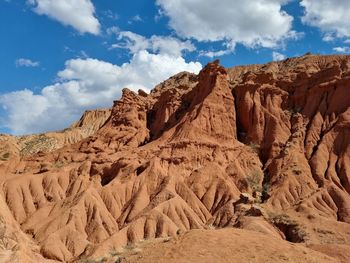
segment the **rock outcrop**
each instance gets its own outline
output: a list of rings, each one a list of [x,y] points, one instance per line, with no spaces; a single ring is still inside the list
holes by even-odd
[[[115,102],[110,113],[102,114],[104,118],[91,118],[94,124],[87,134],[92,136],[70,142],[62,148],[14,158],[3,158],[0,162],[0,181],[4,206],[8,210],[7,217],[20,232],[22,241],[31,243],[33,248],[20,253],[30,258],[39,257],[64,262],[72,262],[89,258],[118,258],[122,247],[127,257],[129,247],[142,241],[157,238],[178,238],[188,245],[191,235],[216,236],[207,228],[238,228],[258,232],[259,240],[278,244],[289,253],[278,256],[290,258],[294,256],[301,262],[313,259],[302,254],[311,253],[322,262],[346,262],[350,259],[346,253],[350,245],[350,70],[350,56],[307,56],[261,65],[245,66],[225,69],[216,61],[207,65],[198,76],[183,72],[158,85],[150,94],[140,91],[136,93],[124,88],[122,98]],[[236,238],[245,248],[253,239],[251,233],[242,231]],[[83,128],[86,122],[83,119],[71,129]],[[3,148],[14,139],[7,136]],[[264,258],[264,254],[254,250],[258,258]],[[179,248],[178,241],[168,243]],[[224,236],[225,229],[216,234]],[[301,243],[293,247],[289,242]],[[240,235],[247,241],[240,242]],[[190,232],[196,228],[200,232]]]
[[[90,110],[85,112],[79,121],[76,122],[66,129],[62,131],[39,134],[19,136],[0,135],[0,158],[4,160],[10,159],[12,157],[26,156],[42,152],[46,153],[49,152],[54,151],[68,145],[76,143],[96,133],[104,124],[111,115],[111,109],[100,109],[98,110]]]

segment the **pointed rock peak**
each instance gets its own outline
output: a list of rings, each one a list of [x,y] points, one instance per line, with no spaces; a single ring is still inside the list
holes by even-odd
[[[236,138],[236,118],[234,100],[230,86],[228,81],[228,77],[226,69],[220,65],[218,60],[206,65],[199,74],[199,84],[189,93],[187,97],[183,98],[183,101],[191,101],[188,111],[184,116],[176,130],[173,136],[173,140],[192,140],[196,141],[199,137],[203,141],[215,143],[229,143],[230,144],[234,142]]]
[[[94,129],[94,131],[97,131],[106,121],[110,116],[111,114],[111,109],[97,109],[95,110],[89,110],[85,111],[81,118],[76,122],[72,124],[70,128],[74,129],[75,128],[83,128]]]
[[[137,93],[127,88],[124,88],[122,91],[122,95],[120,99],[121,100],[118,100],[114,101],[114,105],[112,109],[112,116],[118,106],[119,105],[124,104],[128,104],[133,105],[138,104],[138,105],[143,107],[147,99],[148,94],[140,89],[138,93]]]
[[[206,97],[212,94],[211,96],[218,97],[216,96],[232,97],[231,90],[229,86],[227,70],[219,64],[219,60],[215,60],[214,62],[209,63],[200,71],[199,76],[199,81],[197,86],[193,90],[191,95],[193,96],[192,102],[192,106],[196,104],[202,103]]]
[[[215,60],[215,61],[209,63],[203,68],[199,74],[199,76],[200,80],[204,78],[220,75],[226,75],[228,74],[226,69],[222,66],[221,67],[220,62],[219,60]]]
[[[124,100],[135,99],[139,96],[136,93],[127,88],[124,88],[122,91],[122,96],[121,100]]]

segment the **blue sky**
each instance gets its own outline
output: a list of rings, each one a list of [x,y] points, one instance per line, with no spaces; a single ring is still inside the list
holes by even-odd
[[[185,70],[196,73],[209,61],[219,58],[224,66],[228,67],[245,64],[262,63],[301,55],[307,52],[319,54],[350,53],[350,1],[346,0],[235,0],[153,0],[131,0],[127,1],[107,0],[0,0],[0,133],[24,134],[35,133],[65,128],[80,116],[84,110],[112,106],[112,101],[119,98],[123,87],[127,87],[136,91],[140,88],[148,91],[158,83],[176,73]]]

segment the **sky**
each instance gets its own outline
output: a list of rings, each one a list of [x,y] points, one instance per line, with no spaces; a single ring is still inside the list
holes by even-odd
[[[205,64],[218,58],[225,67],[248,64],[265,63],[302,55],[308,52],[319,54],[350,53],[350,0],[151,0],[0,0],[0,133],[19,135],[37,133],[63,129],[79,118],[85,110],[112,106],[113,101],[120,98],[122,89],[126,87],[134,91],[141,89],[149,92],[156,84],[181,71],[198,73]]]

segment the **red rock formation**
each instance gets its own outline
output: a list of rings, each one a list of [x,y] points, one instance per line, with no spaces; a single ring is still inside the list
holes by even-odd
[[[225,69],[216,62],[208,64],[197,76],[187,73],[181,73],[160,84],[149,95],[141,91],[137,94],[127,89],[123,90],[122,98],[115,102],[109,118],[95,134],[79,142],[49,153],[41,153],[12,161],[2,160],[0,165],[2,197],[12,219],[8,219],[40,248],[41,255],[49,259],[67,262],[90,257],[107,256],[114,251],[131,244],[146,239],[173,237],[183,239],[183,233],[194,229],[221,228],[230,226],[263,233],[260,241],[280,243],[283,250],[289,246],[285,240],[301,244],[289,257],[303,258],[300,248],[306,245],[337,260],[349,260],[345,252],[350,244],[350,188],[349,153],[350,93],[350,56],[316,56],[310,55],[268,64]],[[330,258],[317,252],[313,252],[322,261]],[[38,256],[34,248],[24,253]],[[243,234],[247,240],[251,240],[250,234]],[[84,125],[83,119],[78,126]]]

